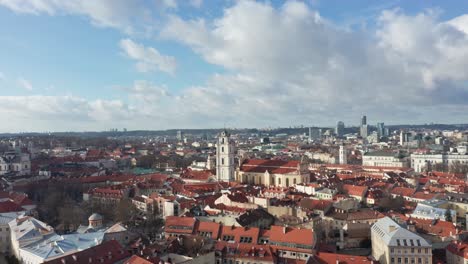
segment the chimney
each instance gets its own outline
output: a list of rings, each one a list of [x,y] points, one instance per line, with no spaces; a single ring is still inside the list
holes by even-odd
[[[390,225],[389,228],[389,232],[392,232],[396,230],[398,228],[394,225]]]

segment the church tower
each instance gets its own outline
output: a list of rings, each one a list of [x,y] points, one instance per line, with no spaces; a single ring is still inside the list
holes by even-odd
[[[342,164],[347,164],[347,151],[344,145],[340,145],[339,152],[339,163]]]
[[[223,181],[228,182],[234,180],[235,164],[234,160],[235,154],[235,147],[234,143],[230,138],[230,134],[225,130],[219,134],[218,140],[216,144],[216,176],[218,181]]]

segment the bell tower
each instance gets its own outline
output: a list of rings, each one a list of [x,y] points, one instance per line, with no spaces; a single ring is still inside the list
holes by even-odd
[[[225,130],[219,134],[218,139],[216,145],[216,177],[218,181],[223,181],[228,182],[234,180],[235,164],[234,160],[235,154],[235,147],[234,143],[230,138],[230,134]]]

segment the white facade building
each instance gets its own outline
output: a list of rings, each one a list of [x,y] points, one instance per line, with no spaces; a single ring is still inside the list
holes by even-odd
[[[225,130],[219,135],[216,147],[216,176],[218,181],[223,181],[228,182],[234,180],[235,164],[234,158],[235,156],[235,145],[234,141],[230,139],[230,134]]]
[[[457,163],[463,165],[468,165],[468,154],[449,153],[443,154],[411,154],[411,167],[417,172],[422,172],[427,169],[431,166],[435,164],[444,164],[450,167],[452,165]]]
[[[372,256],[382,264],[432,264],[432,246],[425,239],[403,227],[389,217],[385,217],[377,221],[371,228]]]
[[[409,167],[409,159],[397,153],[382,151],[373,151],[375,152],[371,152],[365,153],[362,157],[362,165],[365,166],[369,166],[390,167]]]
[[[27,175],[31,174],[31,163],[29,154],[23,153],[11,152],[7,152],[0,156],[0,175],[4,175],[8,173],[13,173],[20,176]]]

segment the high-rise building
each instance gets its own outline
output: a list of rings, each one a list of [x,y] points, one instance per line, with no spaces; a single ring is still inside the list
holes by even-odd
[[[335,133],[337,136],[338,137],[342,137],[344,135],[344,131],[345,127],[344,122],[340,121],[338,121],[336,126]]]
[[[319,128],[315,128],[309,127],[309,139],[308,137],[309,142],[310,142],[315,139],[320,139],[322,136],[322,129]]]
[[[234,158],[235,156],[235,146],[234,141],[230,139],[230,134],[225,130],[220,133],[216,146],[216,176],[218,181],[222,181],[227,182],[234,180],[235,164]]]
[[[379,137],[383,137],[387,136],[386,133],[386,131],[384,123],[383,122],[381,123],[377,123],[377,129],[378,135]]]
[[[400,133],[400,145],[402,145],[402,146],[409,142],[411,138],[412,134],[408,132],[404,132],[403,129]]]
[[[363,115],[361,119],[361,126],[366,125],[367,125],[367,119],[366,115]]]
[[[360,136],[364,139],[366,139],[368,135],[369,131],[367,123],[367,118],[364,114],[361,119],[360,134]]]
[[[177,130],[177,135],[176,136],[178,141],[182,141],[183,137],[183,132],[179,130],[178,132]]]
[[[368,131],[369,131],[367,124],[366,125],[362,125],[360,128],[360,136],[364,139],[366,139],[368,135]]]

